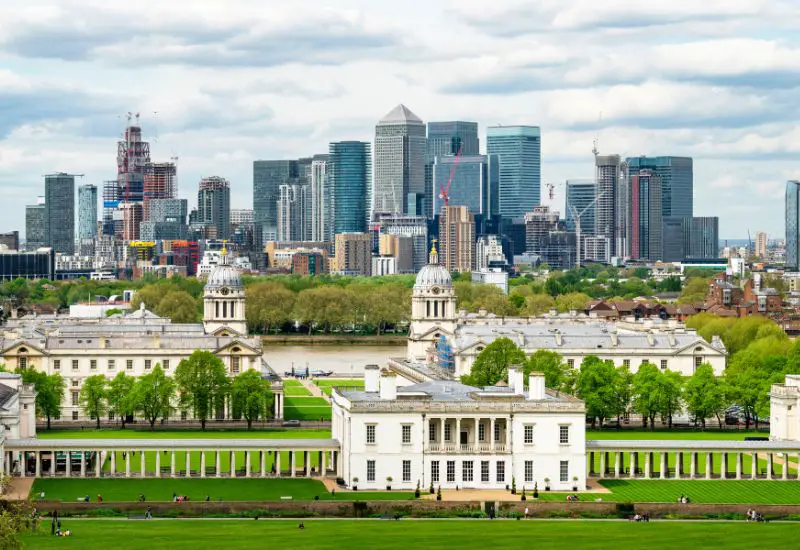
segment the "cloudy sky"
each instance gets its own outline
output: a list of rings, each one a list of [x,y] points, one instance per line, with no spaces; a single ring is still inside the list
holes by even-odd
[[[24,228],[24,206],[43,193],[42,173],[61,171],[86,174],[83,181],[98,184],[115,177],[116,138],[122,133],[126,111],[138,111],[155,161],[178,156],[180,195],[193,198],[201,176],[218,174],[231,180],[233,207],[251,207],[253,159],[294,158],[327,151],[328,141],[348,139],[372,140],[375,122],[400,101],[425,120],[474,119],[484,126],[497,123],[541,125],[543,138],[543,182],[593,177],[592,140],[597,136],[601,153],[689,155],[695,158],[695,215],[719,215],[721,238],[746,237],[747,229],[783,235],[783,182],[799,177],[800,2],[793,0],[402,0],[339,0],[335,2],[267,0],[0,0],[0,184],[6,213],[0,231]],[[555,205],[563,211],[563,186],[556,188]]]

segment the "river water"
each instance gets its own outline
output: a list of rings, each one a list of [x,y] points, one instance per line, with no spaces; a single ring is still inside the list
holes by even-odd
[[[264,358],[277,374],[282,375],[286,371],[290,371],[293,365],[296,370],[305,369],[307,365],[310,370],[332,371],[340,377],[352,376],[359,378],[363,376],[365,364],[374,364],[384,366],[390,357],[405,357],[407,349],[405,345],[354,345],[350,344],[334,345],[293,345],[264,343]]]

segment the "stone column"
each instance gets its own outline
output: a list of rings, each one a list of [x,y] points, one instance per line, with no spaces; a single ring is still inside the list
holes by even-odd
[[[131,476],[131,452],[133,451],[127,450],[126,449],[125,456],[125,477],[130,478]]]
[[[668,476],[668,452],[662,452],[660,457],[661,461],[660,466],[660,471],[659,475],[660,479],[666,479]]]
[[[788,453],[782,453],[783,457],[782,474],[782,480],[788,480],[789,464],[789,457]]]
[[[495,428],[495,418],[491,416],[489,426],[489,434],[490,452],[493,454],[495,451],[495,440],[494,436]]]
[[[141,450],[140,453],[140,474],[142,478],[146,478],[145,450]]]
[[[770,452],[767,456],[768,460],[767,469],[767,480],[771,480],[773,477],[774,457],[772,452]]]
[[[101,451],[97,450],[96,452],[95,450],[95,477],[100,479],[101,475],[102,459],[102,455]]]
[[[601,451],[600,456],[600,471],[599,476],[601,479],[606,477],[606,461],[607,453]]]
[[[86,452],[84,451],[79,451],[81,452],[80,475],[81,478],[86,478]],[[39,453],[37,451],[37,467],[38,465],[38,455]],[[37,478],[38,476],[38,470],[37,472]]]
[[[593,452],[589,452],[588,455],[588,472],[590,476],[595,473],[594,472],[594,465],[595,453]]]
[[[200,456],[200,475],[201,479],[206,477],[206,453],[205,451],[201,451]]]
[[[675,474],[674,479],[680,479],[682,473],[682,465],[683,453],[679,452],[676,452],[675,469]]]
[[[311,477],[311,453],[307,451],[304,452],[305,460],[305,473],[306,477]]]
[[[175,450],[171,450],[170,469],[170,477],[174,478],[176,475],[176,455]]]
[[[236,456],[235,451],[232,450],[230,453],[230,476],[233,478],[237,477],[236,476]]]
[[[274,464],[276,477],[281,477],[280,451],[276,449],[275,453],[275,457]]]
[[[296,477],[296,451],[292,450],[289,453],[290,476],[292,478]]]
[[[697,452],[692,451],[690,455],[690,479],[696,479],[697,471]]]
[[[742,480],[742,475],[743,457],[742,453],[736,453],[736,477],[734,477],[738,480]]]
[[[459,450],[456,452],[460,453],[461,451],[460,435],[461,429],[461,418],[457,416],[456,420],[456,424],[455,443],[457,445],[456,449]]]
[[[706,453],[705,476],[706,479],[711,479],[713,471],[713,457],[711,451]]]
[[[721,458],[721,479],[727,479],[728,475],[728,453],[723,451]]]
[[[751,455],[751,479],[758,479],[758,458],[757,453],[753,452]]]
[[[327,472],[327,451],[323,451],[321,454],[320,468],[321,476],[325,476]]]
[[[221,460],[220,451],[216,449],[215,454],[215,477],[220,479],[221,475]]]
[[[245,477],[248,478],[250,477],[250,469],[251,451],[247,450],[245,453]]]
[[[615,455],[614,475],[615,479],[620,477],[621,457],[621,451],[617,451],[613,454]]]
[[[512,451],[511,430],[511,417],[509,416],[505,421],[506,423],[505,428],[505,452],[508,453]],[[513,477],[513,471],[512,474]]]
[[[652,470],[651,471],[652,465],[652,453],[648,452],[646,453],[645,454],[645,471],[644,475],[645,479],[650,479]]]
[[[162,451],[157,449],[155,452],[155,477],[161,478],[161,457]]]
[[[266,477],[266,468],[267,452],[266,452],[262,450],[259,454],[260,468],[260,475],[262,478]]]
[[[116,450],[111,450],[111,457],[110,472],[112,477],[116,475]],[[54,471],[54,466],[55,460],[53,460],[53,473]],[[54,455],[55,457],[55,452]]]
[[[35,470],[35,477],[37,478],[41,477],[41,452],[39,451],[35,451],[35,463],[36,461]]]
[[[638,452],[629,452],[629,477],[634,478],[638,469]]]
[[[191,452],[190,450],[186,450],[185,455],[185,477],[190,479],[191,475]]]

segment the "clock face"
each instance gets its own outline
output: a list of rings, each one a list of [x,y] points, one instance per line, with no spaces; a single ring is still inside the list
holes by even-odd
[[[229,289],[225,287],[223,287],[220,291],[222,295],[228,295],[229,293]]]
[[[431,290],[433,294],[438,295],[440,292],[440,288],[438,287],[433,287]]]

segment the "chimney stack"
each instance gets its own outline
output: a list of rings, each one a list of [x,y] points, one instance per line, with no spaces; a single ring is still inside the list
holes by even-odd
[[[380,369],[378,365],[372,364],[365,366],[365,371],[364,375],[365,383],[365,392],[372,393],[377,393],[379,389]]]
[[[508,372],[508,384],[510,388],[512,388],[514,394],[523,395],[524,393],[524,374],[521,365],[514,365],[509,367]]]
[[[537,372],[532,372],[529,376],[529,387],[528,400],[545,400],[545,377],[543,373]]]
[[[397,381],[395,373],[384,369],[380,376],[380,400],[395,400],[397,396]]]

